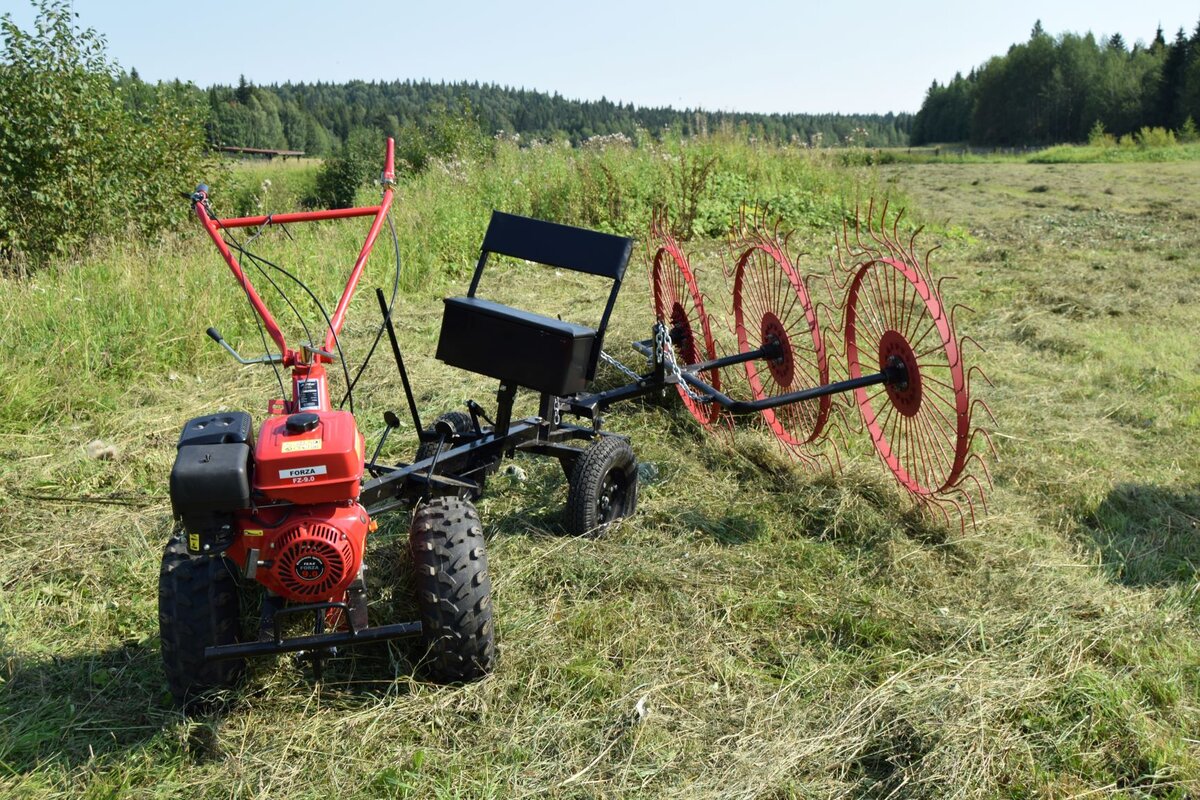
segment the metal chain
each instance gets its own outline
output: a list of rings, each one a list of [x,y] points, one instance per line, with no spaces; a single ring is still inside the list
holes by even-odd
[[[677,384],[691,400],[697,403],[709,403],[713,399],[696,393],[686,381],[683,376],[675,356],[672,343],[664,325],[658,324],[655,330],[655,336],[656,348],[663,354],[664,362],[667,371]]]
[[[602,361],[618,370],[627,377],[636,382],[642,381],[642,376],[638,374],[605,351],[601,350],[600,357]]]

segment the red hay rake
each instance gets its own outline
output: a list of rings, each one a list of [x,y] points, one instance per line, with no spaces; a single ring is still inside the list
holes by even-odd
[[[789,249],[791,235],[767,224],[761,213],[742,220],[730,239],[724,275],[732,296],[731,335],[738,351],[722,358],[691,263],[661,216],[653,221],[648,252],[656,318],[667,330],[679,368],[677,388],[689,412],[709,430],[729,428],[736,417],[757,413],[783,450],[805,467],[837,469],[841,462],[827,441],[832,430],[868,433],[878,457],[918,506],[947,520],[974,521],[976,504],[982,505],[991,478],[974,442],[980,436],[992,447],[988,431],[973,424],[977,406],[992,416],[983,400],[971,398],[971,379],[983,371],[963,364],[964,339],[955,334],[954,313],[942,300],[941,281],[934,283],[927,269],[932,249],[919,256],[915,246],[919,229],[904,242],[899,229],[903,211],[889,216],[887,204],[877,211],[873,204],[840,232],[825,275],[802,275]],[[740,364],[749,401],[732,400],[722,390],[733,378],[721,372]],[[815,298],[828,297],[828,307]]]

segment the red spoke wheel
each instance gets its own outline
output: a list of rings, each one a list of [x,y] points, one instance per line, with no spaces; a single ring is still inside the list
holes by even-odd
[[[770,239],[756,239],[738,258],[735,267],[733,301],[739,352],[744,353],[768,347],[775,354],[760,361],[745,362],[745,371],[754,399],[759,400],[827,384],[829,377],[828,360],[816,313],[805,283],[778,243]],[[824,397],[763,410],[762,417],[777,438],[791,448],[814,442],[820,435],[829,417],[831,397]]]
[[[679,365],[702,363],[716,358],[716,348],[709,321],[695,278],[686,257],[672,238],[664,232],[655,230],[662,242],[652,257],[651,280],[656,318],[667,326]],[[722,408],[714,403],[702,403],[692,399],[681,384],[677,389],[686,408],[705,427],[712,426],[721,415]],[[698,377],[716,389],[721,390],[719,369],[700,370]]]
[[[904,378],[884,385],[856,389],[854,394],[863,419],[879,455],[904,488],[918,496],[932,497],[951,490],[962,478],[969,451],[969,400],[959,347],[940,297],[917,266],[903,258],[883,257],[860,263],[849,286],[845,312],[845,342],[851,379],[890,369]]]

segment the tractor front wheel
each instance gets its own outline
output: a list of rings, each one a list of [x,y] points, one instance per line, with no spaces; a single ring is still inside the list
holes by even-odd
[[[182,532],[177,530],[168,542],[161,563],[158,594],[161,649],[165,674],[170,691],[176,702],[189,712],[205,710],[218,702],[220,693],[236,686],[244,671],[244,659],[205,662],[204,654],[205,647],[232,644],[241,640],[238,583],[233,564],[222,556],[191,556],[187,551]]]
[[[637,495],[637,462],[631,446],[625,439],[614,436],[603,436],[592,443],[576,461],[569,480],[566,513],[566,526],[570,534],[580,536],[599,536],[617,519],[630,515],[635,511]]]
[[[492,670],[496,658],[492,620],[491,587],[481,521],[475,507],[468,501],[459,497],[443,496],[431,500],[414,511],[410,533],[417,597],[427,658],[424,665],[430,678],[437,683],[450,684],[464,683],[482,678]]]

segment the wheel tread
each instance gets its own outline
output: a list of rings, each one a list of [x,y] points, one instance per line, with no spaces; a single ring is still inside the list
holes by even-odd
[[[427,669],[433,680],[442,683],[463,683],[481,678],[493,669],[496,657],[492,623],[491,588],[482,529],[477,512],[467,500],[455,497],[439,497],[428,502],[415,512],[412,527],[412,547],[424,639],[428,652]]]
[[[174,699],[188,710],[198,710],[209,706],[218,692],[235,687],[244,672],[244,659],[205,662],[203,655],[205,646],[231,644],[241,640],[240,613],[236,574],[230,561],[220,556],[191,556],[187,551],[182,532],[176,532],[167,543],[161,563],[158,595],[161,650],[168,687]]]

